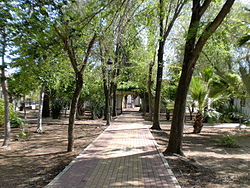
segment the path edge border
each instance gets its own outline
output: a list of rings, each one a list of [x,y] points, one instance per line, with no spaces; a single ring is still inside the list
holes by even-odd
[[[175,188],[181,188],[181,187],[177,179],[169,165],[163,154],[160,149],[158,144],[155,140],[154,138],[153,142],[157,151],[159,154],[163,163],[167,170],[170,175],[174,185],[175,185]],[[150,134],[154,137],[150,130],[149,128],[149,130]]]
[[[77,162],[82,155],[85,154],[86,150],[93,145],[93,142],[97,140],[103,133],[107,131],[107,130],[110,126],[111,124],[105,128],[102,133],[97,136],[89,145],[86,145],[88,146],[84,148],[82,152],[80,152],[67,166],[66,165],[64,169],[51,180],[50,183],[49,183],[45,186],[43,187],[46,188],[53,188],[54,185],[56,185],[56,181],[70,169],[75,162]]]

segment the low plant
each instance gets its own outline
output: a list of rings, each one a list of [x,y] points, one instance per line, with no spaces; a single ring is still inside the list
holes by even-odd
[[[11,123],[11,127],[16,128],[22,127],[25,123],[24,122],[21,118],[17,116],[14,116],[10,119]]]
[[[56,98],[52,100],[51,110],[52,118],[55,119],[59,119],[61,114],[61,112],[63,108],[64,102],[63,100],[59,98]]]
[[[9,108],[9,114],[10,122],[12,127],[20,127],[24,125],[24,122],[18,115],[15,111],[12,105],[10,103]],[[0,99],[0,127],[4,125],[4,103],[3,99]]]
[[[226,147],[230,147],[230,148],[239,146],[237,144],[237,137],[234,135],[226,134],[228,135],[225,135],[222,137],[216,140],[217,142]]]
[[[23,128],[21,129],[20,130],[20,131],[18,135],[16,135],[16,139],[19,140],[24,139],[28,139],[30,136],[30,131],[28,129],[24,128]]]
[[[204,115],[204,122],[211,123],[215,123],[220,122],[221,113],[220,113],[214,109],[207,109],[209,110],[205,110]]]

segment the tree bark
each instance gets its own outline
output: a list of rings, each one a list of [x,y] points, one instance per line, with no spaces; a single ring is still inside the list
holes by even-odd
[[[37,128],[36,132],[37,130],[37,133],[41,133],[43,132],[42,119],[43,104],[44,98],[44,86],[42,86],[40,92],[40,97],[39,106],[38,117]]]
[[[198,112],[195,119],[193,127],[194,128],[193,133],[197,134],[201,132],[203,125],[203,114],[200,112]]]
[[[149,120],[152,121],[153,117],[153,104],[152,100],[153,102],[152,88],[153,84],[152,77],[153,67],[155,63],[155,60],[154,60],[150,62],[149,67],[148,78],[147,87],[148,95],[149,111]]]
[[[164,65],[163,60],[164,51],[165,39],[163,38],[164,32],[163,19],[164,21],[163,15],[163,11],[164,7],[163,0],[160,0],[160,18],[159,22],[160,30],[160,35],[158,51],[158,59],[157,72],[156,87],[156,91],[154,107],[154,111],[153,126],[152,125],[151,129],[161,130],[159,121],[160,111],[160,106],[161,88],[162,83],[163,65]]]
[[[186,103],[186,99],[188,90],[192,75],[193,71],[193,69],[189,69],[183,68],[182,72],[177,90],[174,108],[170,135],[168,147],[165,153],[169,153],[171,152],[183,155],[183,153],[181,149],[182,148],[182,144],[184,121]]]
[[[112,92],[113,97],[112,110],[112,115],[113,117],[117,116],[116,106],[117,102],[117,95],[116,97],[117,91],[117,83],[113,83],[112,91],[113,93]]]
[[[4,136],[3,147],[7,147],[9,145],[10,139],[11,129],[10,125],[9,112],[9,103],[6,79],[5,70],[6,65],[5,60],[6,41],[6,37],[7,37],[5,33],[4,32],[3,39],[2,57],[1,75],[1,83],[2,91],[4,99]]]
[[[109,101],[108,92],[107,83],[106,72],[104,64],[104,61],[103,63],[102,70],[103,82],[103,86],[105,98],[105,102],[104,115],[104,120],[107,120],[107,115],[108,111],[107,107],[108,109],[108,99]]]
[[[68,144],[67,151],[69,152],[73,151],[74,147],[74,129],[75,121],[77,106],[78,101],[83,87],[83,77],[82,73],[77,73],[76,76],[75,83],[76,81],[76,86],[71,103],[71,105],[69,117],[68,134]]]
[[[44,94],[43,108],[42,113],[42,117],[50,117],[50,103],[49,92],[49,88],[47,87],[45,87]]]
[[[170,135],[168,146],[164,153],[169,154],[175,153],[183,155],[182,147],[184,120],[187,94],[188,90],[191,80],[195,65],[199,57],[201,51],[209,37],[213,34],[230,10],[235,0],[227,0],[213,22],[209,23],[204,31],[203,31],[198,40],[197,39],[197,35],[201,18],[204,13],[210,4],[211,0],[205,0],[202,6],[200,4],[202,0],[193,0],[192,14],[185,46],[184,58],[183,62],[182,71],[177,90],[174,109]]]
[[[24,116],[25,121],[27,118],[27,114],[26,105],[25,101],[26,103],[26,98],[25,94],[23,98],[23,102],[24,106],[23,104]]]
[[[159,23],[160,31],[160,35],[158,51],[158,61],[157,74],[156,87],[156,91],[154,109],[154,114],[153,125],[150,129],[156,129],[160,130],[160,124],[159,119],[160,115],[161,89],[162,81],[163,67],[164,63],[163,62],[164,48],[165,42],[173,26],[181,11],[183,7],[186,2],[186,0],[180,1],[177,2],[173,13],[173,16],[170,22],[168,23],[170,16],[170,15],[172,8],[173,3],[171,0],[169,3],[169,7],[165,23],[166,23],[164,28],[164,22],[163,24],[164,18],[164,2],[163,0],[159,0],[159,5],[160,13],[159,18],[160,16]]]

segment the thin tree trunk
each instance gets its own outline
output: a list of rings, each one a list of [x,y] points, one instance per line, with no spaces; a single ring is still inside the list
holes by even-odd
[[[127,103],[127,98],[128,96],[126,94],[125,99],[125,103],[124,101],[125,105],[125,108],[128,108]]]
[[[114,93],[112,93],[113,97],[112,110],[112,115],[113,117],[117,116],[116,106],[117,100],[116,94],[117,92],[117,83],[113,83],[113,87],[111,88],[113,88],[112,92]]]
[[[147,108],[146,101],[146,94],[144,91],[144,96],[142,102],[143,102],[142,107],[143,105],[143,114],[145,117]]]
[[[152,73],[155,60],[151,61],[149,65],[148,80],[147,87],[148,95],[149,111],[149,120],[152,121],[153,117],[153,104],[152,100],[153,102],[152,88],[153,84],[152,77]]]
[[[42,113],[42,117],[50,117],[50,101],[49,92],[49,88],[47,87],[45,87],[44,94],[43,108]]]
[[[42,119],[43,104],[44,98],[44,86],[42,86],[40,92],[40,97],[39,106],[38,117],[37,128],[36,132],[37,130],[37,133],[41,133],[43,132]]]
[[[107,120],[107,115],[108,111],[107,107],[108,109],[108,102],[109,98],[108,93],[107,83],[106,74],[105,67],[103,64],[102,69],[103,82],[103,86],[105,98],[105,102],[104,115],[104,120]]]
[[[27,118],[27,114],[26,105],[25,101],[26,103],[26,98],[25,94],[23,98],[23,102],[24,106],[23,104],[24,116],[25,121]]]
[[[164,48],[165,40],[161,38],[159,42],[158,55],[158,63],[157,72],[156,87],[156,91],[154,107],[154,112],[153,127],[152,125],[151,129],[161,130],[159,121],[160,111],[160,107],[161,89],[162,81],[163,67],[164,63],[163,62]],[[160,21],[160,36],[163,36],[163,17]]]
[[[2,91],[4,99],[4,138],[3,145],[1,146],[7,147],[9,145],[10,139],[10,135],[11,131],[9,115],[9,103],[7,87],[5,71],[6,64],[5,63],[5,57],[6,39],[6,35],[3,35],[3,41],[2,58],[1,75],[1,83]]]
[[[165,28],[164,25],[164,2],[163,0],[159,0],[159,5],[160,13],[159,18],[160,16],[159,23],[160,31],[160,35],[158,51],[158,64],[157,73],[156,88],[156,92],[154,108],[154,116],[152,129],[156,129],[161,130],[159,121],[160,113],[161,92],[163,68],[164,63],[163,62],[164,48],[165,42],[172,28],[182,9],[184,5],[187,1],[186,0],[180,1],[177,2],[175,7],[171,21],[169,20],[171,11],[172,11],[173,2],[171,0],[169,3],[168,12],[166,17]]]
[[[76,76],[76,86],[71,103],[71,105],[69,117],[68,134],[68,146],[67,151],[69,152],[73,151],[74,147],[74,129],[75,121],[77,106],[78,101],[83,87],[83,75],[80,73],[79,72]]]

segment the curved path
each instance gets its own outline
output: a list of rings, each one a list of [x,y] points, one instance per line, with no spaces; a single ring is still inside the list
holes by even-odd
[[[157,188],[174,187],[180,187],[176,179],[167,163],[163,158],[162,154],[158,152],[156,144],[152,135],[149,130],[149,127],[138,112],[126,112],[121,115],[93,142],[73,161],[46,187],[49,188],[99,188],[122,187],[153,187]]]

